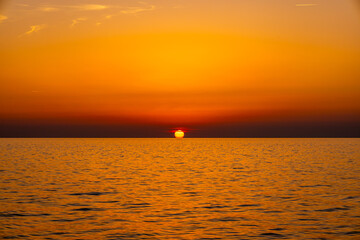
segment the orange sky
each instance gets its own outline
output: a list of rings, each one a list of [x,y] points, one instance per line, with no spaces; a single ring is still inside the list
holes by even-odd
[[[355,0],[241,0],[208,1],[202,0],[156,0],[150,1],[92,0],[73,1],[67,0],[18,0],[14,1],[3,1],[0,7],[0,121],[5,122],[71,123],[82,124],[122,124],[129,123],[179,125],[238,122],[315,121],[331,120],[336,121],[360,121],[360,9]]]

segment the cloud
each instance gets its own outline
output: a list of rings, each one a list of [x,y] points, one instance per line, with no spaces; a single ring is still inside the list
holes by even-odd
[[[175,9],[179,9],[186,8],[182,5],[176,5],[172,7]]]
[[[89,11],[100,10],[104,10],[109,8],[109,6],[97,4],[86,4],[82,5],[72,6],[72,8],[73,8],[84,11]]]
[[[17,6],[22,7],[29,7],[29,5],[27,4],[16,4]]]
[[[55,7],[43,6],[44,7],[40,7],[39,10],[45,12],[54,12],[60,10],[60,9]]]
[[[114,17],[116,15],[106,15],[103,20],[108,20]],[[100,21],[98,22],[94,25],[99,26],[103,23]]]
[[[67,10],[71,9],[81,11],[89,11],[104,10],[110,8],[110,6],[103,5],[97,4],[84,4],[80,5],[44,5],[37,8],[37,10],[44,12],[53,12],[61,10]]]
[[[150,7],[129,7],[124,10],[121,11],[121,13],[126,14],[135,14],[147,11],[151,11],[156,9],[157,8],[153,5],[148,6]]]
[[[73,27],[79,23],[87,20],[87,18],[77,18],[73,20],[72,21],[71,27]]]
[[[44,25],[36,25],[30,26],[30,30],[24,33],[24,35],[30,35],[39,31],[43,29],[43,27],[44,29],[46,25],[42,24]]]
[[[8,17],[0,14],[0,23],[1,23],[7,19],[8,19]]]
[[[296,4],[297,7],[308,7],[317,6],[320,4]]]

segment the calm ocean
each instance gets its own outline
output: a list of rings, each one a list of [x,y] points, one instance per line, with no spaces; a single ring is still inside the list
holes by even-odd
[[[9,239],[207,239],[360,239],[360,139],[0,139],[0,238]]]

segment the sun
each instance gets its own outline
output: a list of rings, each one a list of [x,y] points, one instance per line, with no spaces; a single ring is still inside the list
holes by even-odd
[[[175,135],[175,138],[183,138],[184,136],[184,132],[181,130],[177,130],[174,135]]]

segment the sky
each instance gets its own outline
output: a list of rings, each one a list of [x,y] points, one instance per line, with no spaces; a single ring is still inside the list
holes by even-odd
[[[148,0],[141,1],[126,0],[0,0],[0,137],[171,137],[171,130],[182,129],[191,137],[360,137],[360,2],[355,0]]]

